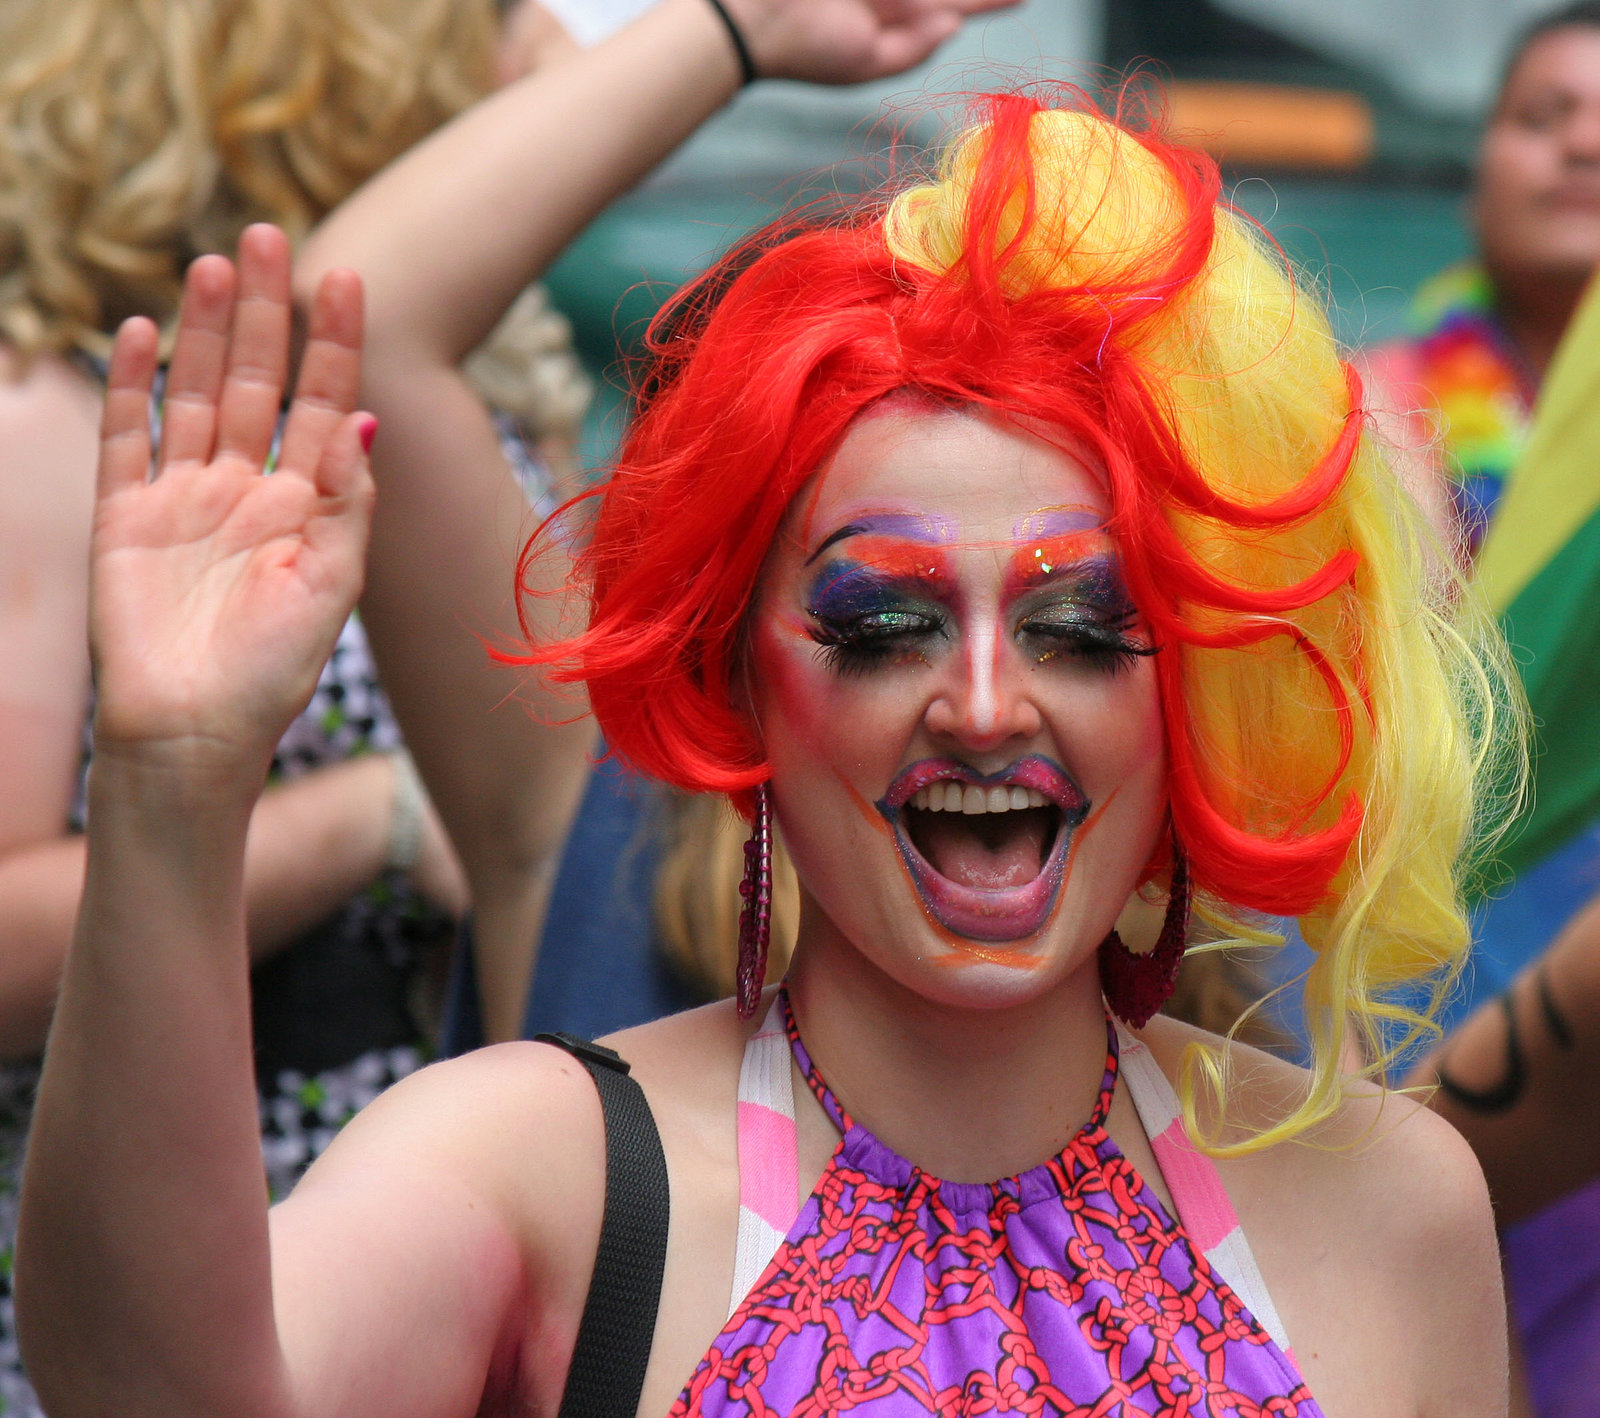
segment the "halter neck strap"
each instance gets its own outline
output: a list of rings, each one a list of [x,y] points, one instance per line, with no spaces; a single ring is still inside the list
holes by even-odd
[[[777,1002],[783,1026],[795,1058],[809,1088],[840,1132],[847,1133],[856,1127],[855,1122],[820,1075],[800,1036],[785,985],[778,991]],[[1097,1098],[1083,1132],[1095,1132],[1103,1129],[1108,1117],[1118,1077],[1119,1065],[1119,1042],[1114,1020],[1107,1011],[1105,1022],[1107,1040],[1105,1065]]]

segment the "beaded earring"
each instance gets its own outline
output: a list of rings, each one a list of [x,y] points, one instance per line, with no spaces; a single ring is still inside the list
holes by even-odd
[[[1111,1010],[1133,1029],[1142,1028],[1173,993],[1186,947],[1191,902],[1187,862],[1174,833],[1170,892],[1163,924],[1153,949],[1142,955],[1128,950],[1114,927],[1099,947],[1099,970],[1103,994]]]
[[[762,783],[755,788],[755,803],[750,836],[744,845],[745,871],[739,890],[743,902],[740,918],[736,975],[736,1000],[739,1017],[751,1019],[756,1011],[764,983],[770,933],[772,897],[772,839],[769,785]]]

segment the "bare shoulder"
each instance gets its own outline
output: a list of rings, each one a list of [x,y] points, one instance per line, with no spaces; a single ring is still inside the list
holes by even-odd
[[[548,1044],[517,1042],[492,1046],[426,1067],[390,1088],[348,1124],[293,1195],[294,1202],[350,1172],[428,1179],[445,1186],[458,1179],[506,1215],[538,1216],[587,1194],[604,1175],[604,1132],[598,1097],[586,1070],[570,1055]]]
[[[1492,1396],[1504,1382],[1505,1319],[1497,1246],[1486,1183],[1470,1146],[1447,1122],[1411,1097],[1353,1080],[1335,1113],[1297,1138],[1245,1156],[1219,1159],[1217,1167],[1307,1373],[1327,1412],[1497,1414]],[[1172,1019],[1153,1021],[1143,1037],[1170,1080],[1179,1079],[1185,1050],[1193,1044],[1226,1052],[1230,1085],[1227,1141],[1255,1134],[1292,1112],[1307,1094],[1307,1071],[1246,1045],[1226,1041]],[[1390,1394],[1414,1392],[1415,1405],[1390,1408],[1379,1393],[1357,1392],[1355,1375],[1328,1360],[1360,1358],[1368,1374],[1383,1374]]]
[[[623,1055],[658,1111],[697,1110],[704,1107],[731,1108],[745,1043],[756,1024],[740,1019],[730,999],[676,1014],[608,1037],[604,1042]]]
[[[372,1372],[419,1374],[458,1405],[430,1410],[490,1412],[555,1412],[587,1295],[602,1223],[606,1176],[605,1132],[596,1087],[579,1061],[552,1045],[520,1042],[495,1046],[425,1068],[388,1090],[353,1119],[272,1216],[273,1283],[286,1317],[282,1340],[309,1392],[337,1391],[351,1371],[350,1353],[365,1352]]]
[[[475,1191],[520,1220],[533,1240],[544,1234],[549,1216],[570,1217],[574,1201],[598,1214],[605,1170],[605,1128],[598,1093],[585,1065],[563,1049],[546,1043],[517,1042],[491,1046],[427,1067],[391,1088],[351,1122],[302,1185],[309,1187],[343,1169],[375,1167],[403,1175],[423,1173],[471,1178]],[[603,1042],[620,1052],[643,1087],[667,1145],[706,1112],[733,1114],[719,1102],[734,1095],[745,1027],[730,1008],[711,1006],[612,1036]]]
[[[583,1313],[600,1237],[606,1189],[606,1132],[597,1091],[583,1064],[554,1046],[530,1043],[498,1046],[425,1071],[376,1103],[372,1123],[395,1133],[397,1171],[419,1164],[448,1168],[452,1179],[470,1178],[474,1196],[463,1199],[455,1180],[449,1184],[458,1217],[475,1207],[501,1216],[535,1302],[521,1327],[523,1391],[535,1411],[556,1411],[567,1360]],[[671,1199],[663,1288],[646,1387],[646,1410],[665,1411],[727,1312],[738,1207],[736,1086],[747,1026],[726,1003],[688,1012],[601,1040],[620,1054],[644,1091],[665,1151]],[[475,1239],[469,1214],[457,1252],[470,1253]],[[392,1123],[375,1113],[386,1102],[397,1119]]]
[[[1272,1147],[1234,1163],[1293,1170],[1306,1183],[1325,1176],[1331,1185],[1347,1186],[1354,1177],[1383,1188],[1385,1209],[1405,1213],[1413,1202],[1432,1212],[1454,1200],[1458,1205],[1488,1204],[1481,1170],[1468,1144],[1452,1126],[1413,1097],[1361,1080],[1350,1080],[1337,1110],[1292,1142]],[[1311,1076],[1306,1069],[1246,1044],[1228,1040],[1176,1020],[1158,1016],[1142,1036],[1165,1073],[1176,1084],[1181,1075],[1186,1051],[1194,1044],[1226,1057],[1230,1091],[1225,1115],[1226,1141],[1236,1141],[1266,1129],[1292,1112],[1306,1096]],[[1201,1116],[1213,1122],[1216,1109],[1208,1107]]]

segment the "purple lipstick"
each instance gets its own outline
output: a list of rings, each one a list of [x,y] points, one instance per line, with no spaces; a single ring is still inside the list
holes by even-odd
[[[937,923],[962,938],[988,942],[1021,940],[1039,932],[1048,921],[1060,890],[1072,835],[1089,814],[1089,800],[1061,766],[1042,756],[1031,755],[987,776],[952,758],[923,759],[901,771],[877,806],[894,833],[902,857],[927,910]]]

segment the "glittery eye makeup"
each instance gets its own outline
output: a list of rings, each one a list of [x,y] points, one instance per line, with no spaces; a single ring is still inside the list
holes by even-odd
[[[1015,634],[1022,647],[1040,664],[1066,657],[1113,673],[1129,667],[1135,659],[1156,652],[1134,633],[1138,617],[1121,575],[1118,560],[1107,535],[1099,527],[1026,540],[1013,553],[1007,576],[1007,591],[1015,610]]]
[[[954,529],[944,522],[909,514],[876,514],[842,526],[822,541],[805,565],[818,564],[805,600],[806,631],[832,670],[841,675],[862,674],[883,666],[927,661],[936,645],[953,637],[958,586],[947,556],[955,545]],[[1017,645],[1039,665],[1062,659],[1114,673],[1155,651],[1135,634],[1139,617],[1123,582],[1115,549],[1099,518],[1078,508],[1060,508],[1033,513],[1014,528],[1015,541],[974,545],[1006,550],[1003,600]]]
[[[834,671],[846,675],[864,673],[879,666],[923,659],[929,641],[947,636],[949,614],[945,603],[953,587],[943,553],[936,547],[863,533],[852,533],[848,553],[841,549],[824,560],[812,582],[805,604],[809,633]]]
[[[1106,533],[1099,525],[1018,539],[1010,557],[1006,572],[1006,594],[1011,597],[1031,587],[1048,581],[1075,566],[1097,557],[1116,561],[1115,547]]]

